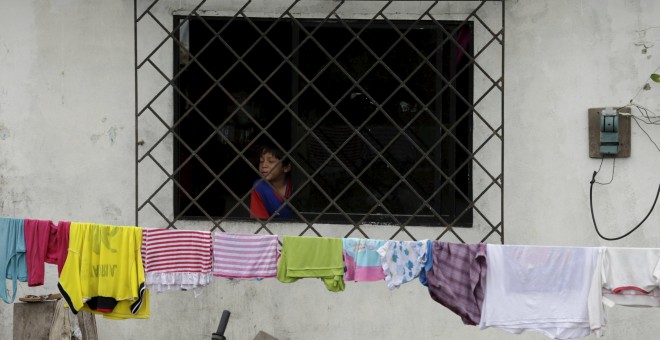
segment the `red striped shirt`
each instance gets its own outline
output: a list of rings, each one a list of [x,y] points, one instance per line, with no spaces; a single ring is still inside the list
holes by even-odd
[[[167,229],[144,228],[143,233],[142,254],[145,271],[148,273],[159,272],[202,273],[210,273],[212,270],[212,236],[210,231],[181,230]]]

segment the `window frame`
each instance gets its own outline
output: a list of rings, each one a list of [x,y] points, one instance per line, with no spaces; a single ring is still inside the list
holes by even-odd
[[[367,224],[387,224],[394,225],[398,223],[387,223],[392,220],[392,216],[403,217],[414,217],[406,224],[423,225],[437,225],[438,219],[433,216],[420,216],[415,213],[409,214],[391,214],[385,215],[369,213],[355,213],[342,211],[334,214],[340,215],[335,220],[314,218],[313,214],[319,214],[319,212],[299,212],[303,214],[308,214],[305,219],[312,220],[316,223],[345,224],[348,222],[344,216],[351,216],[355,217],[367,215],[368,219],[352,218],[352,220],[360,220]],[[389,20],[376,23],[370,22],[369,27],[390,27],[390,23],[395,24],[398,29],[405,28],[412,24],[441,31],[430,22],[410,20]],[[175,185],[173,189],[174,198],[173,202],[174,214],[184,220],[200,220],[207,219],[206,214],[198,215],[182,214],[180,189]],[[307,27],[313,27],[321,21],[318,19],[295,18],[289,22],[294,28],[295,34],[292,34],[292,50],[300,43],[299,35],[300,28],[293,24],[294,20]],[[470,227],[472,223],[472,207],[467,207],[468,212],[455,212],[454,216],[442,215],[449,220],[453,220],[455,216],[464,216],[458,220],[454,220],[452,226],[463,227]],[[177,77],[174,82],[174,122],[181,116],[180,110],[181,100],[178,91],[181,87],[181,77]],[[342,19],[333,23],[325,22],[326,25],[339,27],[344,25],[354,26],[369,20],[351,19]],[[469,199],[468,206],[472,204],[473,195],[472,184],[471,164],[464,164],[468,172],[468,190],[466,194]],[[471,150],[466,159],[471,163],[472,141],[472,117],[469,109],[461,115],[467,115],[470,120],[470,124],[467,147]],[[254,221],[255,218],[227,216],[226,208],[222,216],[211,215],[215,218],[230,221]],[[174,140],[173,150],[174,168],[179,168],[180,164],[178,157],[181,151],[181,142]],[[466,71],[470,80],[467,96],[472,103],[474,94],[473,73],[473,66]],[[174,43],[173,56],[174,74],[177,74],[180,60],[179,46]],[[465,25],[466,21],[437,21],[451,32],[454,26],[459,27]],[[467,21],[471,36],[469,49],[471,53],[474,49],[474,32],[472,22]],[[186,16],[173,15],[174,27],[178,27],[179,22],[190,18]],[[292,95],[299,86],[299,77],[292,77]],[[204,20],[226,20],[230,17],[212,16],[204,16]],[[273,23],[276,18],[249,18],[253,21],[261,20]],[[181,137],[181,124],[174,126],[174,133]],[[181,170],[173,175],[176,181],[180,183],[181,177]],[[300,217],[285,222],[305,222]],[[442,88],[442,81],[437,81],[437,88]],[[438,41],[443,39],[443,34],[438,34]],[[451,111],[456,117],[456,105]],[[298,100],[293,110],[297,112]],[[450,156],[453,161],[455,158],[455,152]],[[277,222],[277,220],[270,220],[270,222]],[[455,197],[451,203],[455,203]],[[355,126],[351,126],[354,131]]]

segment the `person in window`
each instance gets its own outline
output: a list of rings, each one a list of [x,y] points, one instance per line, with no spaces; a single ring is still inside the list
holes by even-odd
[[[250,212],[250,217],[257,217],[262,219],[266,219],[273,215],[277,218],[292,218],[292,209],[287,205],[278,210],[284,203],[284,198],[290,198],[292,185],[290,173],[292,169],[291,161],[285,158],[283,153],[278,149],[270,145],[266,145],[261,148],[259,163],[259,172],[263,178],[255,180],[251,193]]]

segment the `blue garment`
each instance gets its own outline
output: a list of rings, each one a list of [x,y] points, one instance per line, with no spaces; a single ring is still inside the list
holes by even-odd
[[[12,287],[13,295],[10,300],[7,294],[7,285],[6,280],[1,280],[0,289],[0,296],[5,302],[9,304],[14,302],[17,291],[17,280],[23,282],[27,282],[26,246],[24,235],[24,220],[13,218],[0,218],[0,268],[4,268],[6,279],[12,279],[13,286]]]
[[[292,218],[293,214],[290,207],[282,202],[271,186],[266,182],[262,180],[256,180],[254,183],[254,190],[258,193],[262,200],[265,208],[270,216],[276,214],[274,218]],[[291,182],[290,178],[287,178],[286,199],[291,195]],[[277,209],[283,205],[285,206],[276,213],[277,210]]]
[[[433,259],[432,252],[433,246],[432,242],[428,242],[427,247],[427,255],[426,257],[427,261],[423,269],[420,273],[419,278],[420,283],[425,286],[428,287],[427,273],[432,269],[433,265]]]

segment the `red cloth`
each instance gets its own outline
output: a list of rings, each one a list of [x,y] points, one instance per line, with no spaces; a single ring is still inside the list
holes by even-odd
[[[55,263],[55,247],[57,232],[57,228],[50,220],[44,220],[24,219],[24,232],[26,247],[26,263],[28,271],[28,286],[39,286],[44,284],[45,263]]]
[[[67,257],[69,244],[69,236],[70,226],[71,222],[59,221],[57,228],[57,233],[56,244],[54,245],[54,249],[56,256],[56,261],[58,268],[58,277],[60,275]]]
[[[26,247],[26,263],[28,271],[28,287],[39,286],[44,284],[45,263],[54,264],[58,264],[58,277],[63,267],[68,253],[69,239],[69,232],[70,222],[59,222],[57,226],[51,220],[46,220],[24,219],[24,231]]]

